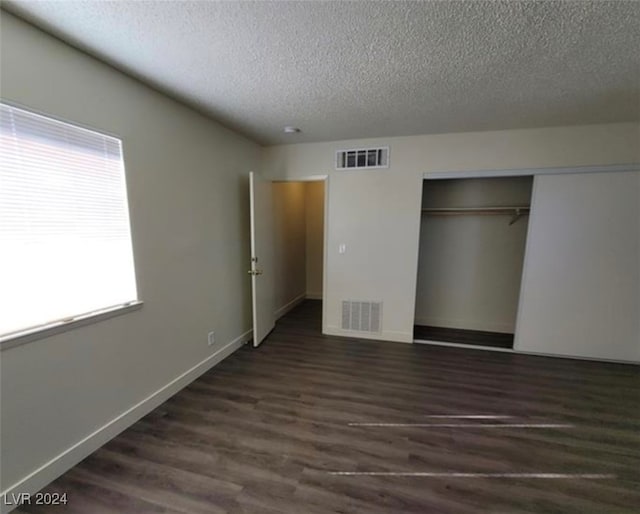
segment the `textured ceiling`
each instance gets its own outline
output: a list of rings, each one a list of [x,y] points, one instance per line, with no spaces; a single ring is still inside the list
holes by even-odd
[[[370,137],[638,120],[640,116],[640,1],[541,1],[327,2],[85,1],[6,1],[3,7],[206,113],[230,127],[262,143],[270,144]],[[286,124],[301,127],[302,133],[287,135],[281,131]]]

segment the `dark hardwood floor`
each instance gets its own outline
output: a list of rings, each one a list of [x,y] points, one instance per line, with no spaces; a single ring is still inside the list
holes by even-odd
[[[478,346],[484,346],[502,348],[513,348],[514,334],[484,331],[417,325],[414,328],[414,339],[427,341],[446,342]]]
[[[340,339],[320,335],[320,303],[308,301],[281,320],[266,342],[257,351],[247,345],[47,487],[46,492],[67,492],[70,504],[59,508],[22,507],[22,512],[123,513],[280,513],[303,514],[338,513],[636,513],[640,511],[640,380],[639,367],[443,347]],[[333,472],[392,473],[396,475],[337,475]],[[399,424],[392,426],[361,426],[353,423]],[[436,473],[428,476],[407,476],[402,473]],[[472,415],[497,416],[492,418],[453,417]]]

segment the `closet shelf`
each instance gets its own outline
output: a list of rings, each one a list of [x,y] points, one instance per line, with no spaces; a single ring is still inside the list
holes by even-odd
[[[490,206],[488,207],[455,207],[433,208],[422,208],[422,212],[429,215],[440,216],[472,215],[476,214],[481,215],[500,215],[511,214],[512,218],[509,224],[510,226],[517,221],[521,216],[530,214],[530,206]]]

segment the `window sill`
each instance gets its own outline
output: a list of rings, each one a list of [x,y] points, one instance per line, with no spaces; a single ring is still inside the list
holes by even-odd
[[[140,309],[143,305],[143,301],[136,301],[127,304],[109,308],[79,316],[68,321],[60,321],[28,329],[0,337],[0,351],[2,351],[34,341],[45,338],[80,327],[92,324]]]

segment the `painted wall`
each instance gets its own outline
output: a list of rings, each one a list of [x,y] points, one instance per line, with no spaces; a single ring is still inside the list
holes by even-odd
[[[536,176],[534,191],[520,313],[515,349],[528,352],[621,360],[640,361],[640,166],[637,172]]]
[[[632,123],[598,125],[415,136],[276,146],[264,150],[264,174],[273,179],[290,179],[328,174],[328,244],[325,271],[327,275],[326,320],[324,331],[329,334],[354,335],[340,329],[342,299],[384,301],[382,333],[374,338],[411,342],[415,307],[422,185],[423,173],[431,171],[451,171],[569,166],[640,162],[640,125]],[[377,145],[390,145],[390,169],[363,171],[334,171],[334,162],[336,149],[372,147]],[[339,244],[345,244],[348,250],[343,254],[338,253]]]
[[[274,274],[276,317],[285,313],[289,305],[304,296],[306,292],[306,189],[304,182],[281,182],[273,184],[274,228]]]
[[[318,299],[322,298],[323,290],[323,270],[324,248],[324,190],[325,184],[323,181],[305,182],[306,227],[306,297],[314,299]]]
[[[200,373],[212,365],[211,356],[247,332],[250,327],[249,265],[248,171],[259,169],[260,147],[250,141],[2,11],[1,22],[0,90],[3,98],[45,113],[118,135],[123,140],[139,296],[145,303],[141,310],[13,348],[1,351],[1,489],[5,490],[46,464],[44,471],[28,483],[38,489],[91,450],[91,442],[100,440],[90,435],[113,420],[115,429],[139,416],[146,407],[135,406],[185,372]],[[216,330],[216,345],[207,347],[207,331]]]
[[[416,307],[416,324],[421,325],[514,333],[519,296],[528,220],[526,216],[509,226],[512,214],[490,215],[472,214],[461,216],[434,216],[423,211],[421,221]],[[423,185],[423,208],[503,206],[529,206],[531,197],[532,177],[510,177],[496,179],[426,180]]]

